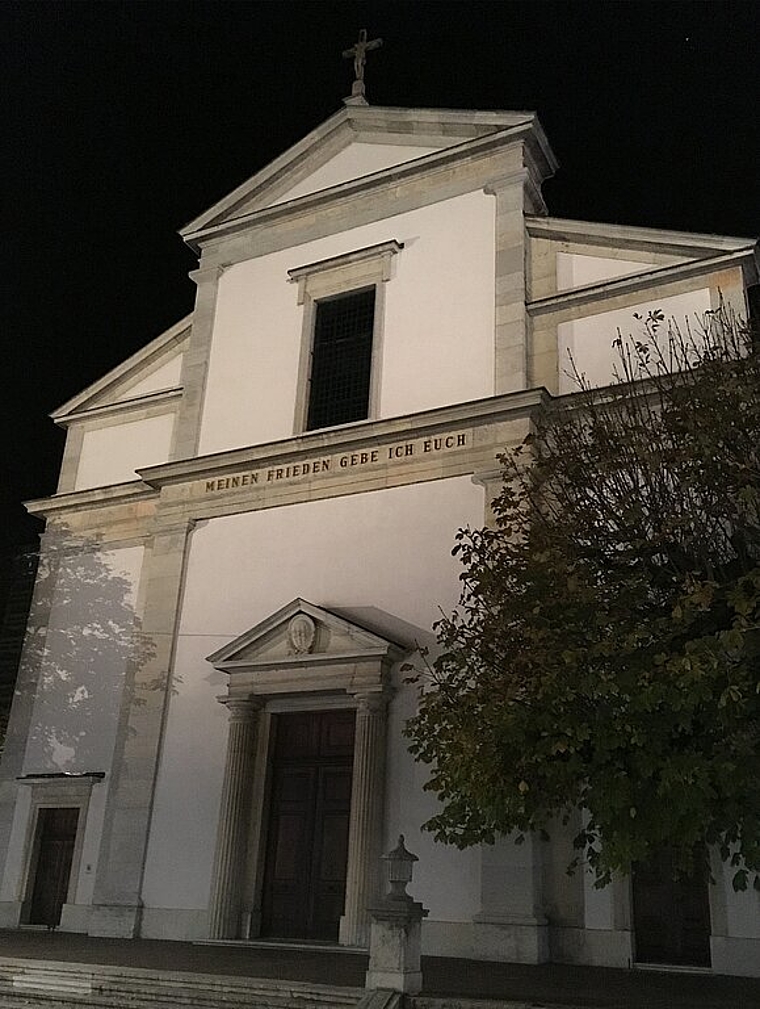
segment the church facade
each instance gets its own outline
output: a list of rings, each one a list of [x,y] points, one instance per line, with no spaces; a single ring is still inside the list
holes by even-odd
[[[499,483],[497,454],[524,438],[533,411],[549,397],[573,393],[568,357],[597,385],[612,380],[614,332],[635,327],[634,315],[655,307],[677,318],[714,308],[721,297],[747,316],[746,290],[758,280],[757,254],[751,241],[558,219],[549,216],[540,188],[557,163],[535,114],[375,108],[358,101],[347,106],[181,232],[198,256],[194,312],[56,412],[67,438],[57,494],[27,506],[48,521],[21,670],[0,773],[0,926],[49,925],[94,935],[180,939],[271,939],[367,945],[368,907],[378,895],[380,858],[402,832],[419,859],[412,892],[430,910],[422,928],[425,954],[532,962],[551,960],[617,966],[656,961],[742,974],[760,971],[760,894],[735,892],[718,859],[711,880],[697,880],[678,891],[655,871],[596,891],[589,875],[566,876],[570,836],[453,851],[420,830],[436,808],[402,735],[417,698],[400,667],[433,641],[432,624],[458,601],[458,566],[449,554],[458,527],[484,524]]]

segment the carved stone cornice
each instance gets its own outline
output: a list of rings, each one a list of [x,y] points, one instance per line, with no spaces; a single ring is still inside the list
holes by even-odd
[[[278,441],[144,468],[138,471],[145,484],[155,488],[197,480],[209,479],[246,467],[264,468],[308,455],[350,453],[355,447],[405,438],[422,438],[444,430],[461,426],[482,426],[525,416],[552,398],[543,387],[481,399],[388,419],[361,422],[337,429],[309,432]]]

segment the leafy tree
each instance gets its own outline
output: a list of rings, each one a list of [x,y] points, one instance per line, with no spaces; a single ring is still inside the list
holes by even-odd
[[[602,884],[668,846],[677,874],[690,874],[713,844],[734,869],[734,887],[743,890],[760,869],[760,359],[748,328],[724,305],[692,326],[667,325],[659,310],[640,320],[641,338],[616,338],[620,366],[613,386],[595,391],[578,375],[580,390],[539,410],[524,444],[502,457],[505,483],[493,506],[493,527],[460,530],[454,551],[463,561],[461,606],[436,626],[442,651],[428,671],[433,680],[423,685],[418,713],[407,726],[412,752],[432,768],[428,787],[441,801],[441,811],[425,825],[438,839],[464,847],[515,831],[544,833],[557,818],[582,824],[574,844]]]

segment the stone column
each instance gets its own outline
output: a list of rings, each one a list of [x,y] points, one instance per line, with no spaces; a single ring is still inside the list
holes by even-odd
[[[245,866],[246,844],[250,811],[250,798],[255,759],[256,731],[261,704],[256,698],[221,698],[230,712],[227,750],[209,908],[209,938],[237,938],[240,930],[240,901]]]
[[[340,944],[365,947],[368,943],[370,919],[368,907],[377,897],[382,834],[382,819],[383,815],[387,696],[383,692],[356,694],[357,704],[347,870],[346,892],[344,914],[340,923]]]

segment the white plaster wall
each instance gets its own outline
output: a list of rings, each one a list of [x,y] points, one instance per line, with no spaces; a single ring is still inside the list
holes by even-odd
[[[352,180],[410,161],[434,152],[440,148],[399,145],[389,145],[362,143],[353,143],[279,198],[271,202],[273,206]]]
[[[117,401],[126,400],[156,392],[174,388],[180,385],[182,358],[181,353],[155,369],[151,374],[127,388],[117,397]]]
[[[647,272],[657,267],[653,264],[619,259],[558,252],[556,258],[557,291],[563,291],[578,287],[590,285],[618,277]]]
[[[127,663],[132,656],[131,634],[135,617],[135,598],[143,557],[143,548],[136,547],[107,552],[94,552],[63,558],[58,571],[47,632],[38,645],[41,667],[22,773],[109,771],[111,764],[122,689]]]
[[[593,386],[604,386],[614,381],[615,368],[620,369],[620,357],[613,345],[619,331],[626,337],[640,338],[644,332],[643,322],[634,318],[634,312],[645,318],[650,310],[661,309],[667,317],[659,332],[665,347],[668,331],[667,320],[672,318],[683,328],[685,318],[693,324],[695,319],[711,308],[711,291],[706,288],[691,293],[646,302],[620,310],[592,315],[576,320],[559,324],[557,331],[560,375],[559,388],[561,393],[577,391],[578,386],[572,371],[570,360],[571,354],[577,369]]]
[[[483,523],[483,491],[463,477],[215,519],[193,531],[174,672],[176,692],[171,701],[159,773],[143,893],[146,907],[203,908],[207,907],[227,733],[226,711],[214,699],[226,690],[226,677],[212,669],[204,657],[299,595],[320,606],[348,609],[378,608],[428,633],[440,610],[450,610],[457,602],[459,565],[449,554],[456,529],[466,523]],[[400,734],[403,721],[413,709],[413,688],[406,686],[390,708],[388,787],[388,841],[402,830],[421,859],[413,891],[431,909],[431,917],[461,919],[476,909],[470,882],[478,879],[478,854],[434,846],[429,838],[418,835],[421,823],[434,809],[432,801],[420,792],[426,773],[414,765]]]
[[[595,887],[595,875],[589,868],[585,867],[579,870],[583,872],[584,904],[584,919],[586,928],[596,930],[614,930],[614,890],[612,884],[602,888]]]
[[[437,844],[430,833],[421,830],[421,825],[438,811],[439,807],[434,795],[422,790],[430,775],[429,768],[414,761],[407,751],[402,733],[405,722],[415,714],[417,706],[415,690],[402,684],[403,674],[397,677],[398,690],[389,709],[388,737],[390,741],[386,777],[386,832],[384,852],[396,848],[399,833],[404,834],[406,847],[419,857],[419,862],[415,864],[413,881],[408,891],[430,911],[429,921],[469,921],[481,908],[481,851],[476,847],[462,851]]]
[[[136,469],[168,461],[174,421],[173,413],[158,416],[86,431],[84,435],[75,484],[75,490],[80,490],[134,480],[138,479]]]
[[[760,893],[753,889],[751,881],[747,890],[738,892],[734,891],[731,880],[733,875],[733,870],[726,865],[720,875],[726,906],[727,934],[732,937],[751,938],[760,939]]]
[[[201,429],[200,454],[204,454],[290,437],[293,433],[303,307],[297,304],[297,286],[288,282],[287,270],[395,238],[406,246],[394,259],[392,279],[385,284],[385,322],[382,343],[380,418],[390,417],[493,395],[494,233],[494,202],[482,193],[473,193],[278,253],[234,265],[221,276]]]

